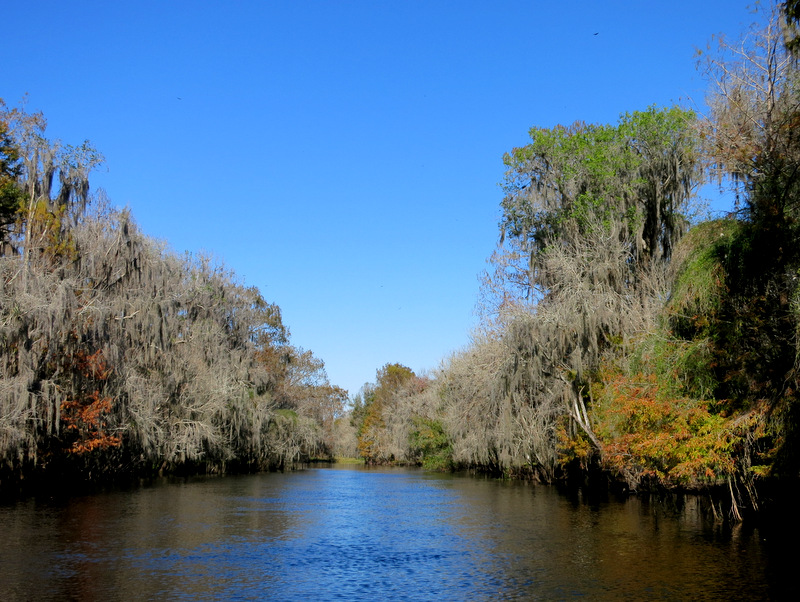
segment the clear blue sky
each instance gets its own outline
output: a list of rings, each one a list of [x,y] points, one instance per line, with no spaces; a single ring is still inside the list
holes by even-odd
[[[52,1],[7,2],[2,11],[3,57],[0,96],[13,106],[27,93],[29,110],[45,112],[50,136],[73,144],[88,139],[106,156],[106,165],[92,180],[119,206],[128,206],[145,233],[167,241],[176,252],[208,250],[280,307],[294,343],[324,360],[331,381],[355,393],[386,362],[400,362],[420,373],[469,342],[481,272],[496,243],[504,152],[527,141],[528,128],[576,121],[615,122],[622,112],[675,103],[702,105],[705,83],[695,68],[694,52],[719,31],[735,36],[754,19],[743,0],[614,1],[379,1]]]

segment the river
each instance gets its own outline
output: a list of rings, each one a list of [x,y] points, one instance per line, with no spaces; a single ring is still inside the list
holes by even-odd
[[[617,599],[732,600],[797,599],[796,565],[796,526],[778,528],[722,525],[704,518],[697,499],[687,498],[680,508],[638,498],[586,500],[579,491],[566,495],[553,487],[464,476],[427,473],[416,469],[369,469],[350,465],[293,472],[174,480],[130,489],[61,498],[32,497],[0,505],[0,600],[14,600],[488,600]]]

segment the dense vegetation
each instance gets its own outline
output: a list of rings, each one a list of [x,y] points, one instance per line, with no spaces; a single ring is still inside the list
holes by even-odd
[[[782,14],[775,8],[765,29],[750,29],[737,44],[720,39],[717,48],[698,54],[711,86],[705,117],[679,107],[653,108],[622,115],[617,124],[585,124],[530,129],[531,143],[508,152],[499,244],[484,280],[483,327],[469,347],[453,355],[437,372],[421,380],[403,366],[386,365],[358,399],[351,418],[360,455],[373,462],[415,462],[438,467],[458,466],[549,480],[600,473],[632,490],[685,489],[725,492],[729,503],[713,506],[738,519],[744,510],[758,509],[770,484],[795,484],[800,468],[798,382],[800,235],[800,95],[796,49],[797,2]],[[702,221],[696,193],[708,181],[730,188],[736,195],[736,209],[724,218]]]
[[[127,211],[116,210],[89,194],[88,176],[102,159],[88,144],[73,148],[46,140],[44,118],[1,106],[0,125],[0,482],[58,472],[91,476],[178,470],[264,469],[312,456],[360,456],[370,463],[414,463],[436,469],[470,468],[549,481],[599,473],[631,490],[684,489],[726,492],[730,517],[761,506],[769,485],[795,483],[800,470],[800,417],[798,367],[800,244],[800,99],[797,34],[800,3],[793,2],[773,11],[766,28],[749,30],[736,44],[719,39],[717,48],[698,54],[710,84],[707,116],[679,107],[653,107],[621,115],[617,123],[531,128],[530,143],[507,153],[499,242],[483,282],[482,325],[469,346],[451,356],[435,373],[419,376],[400,364],[386,364],[354,399],[349,414],[342,416],[346,393],[328,382],[321,360],[291,345],[278,308],[207,257],[177,256],[139,231]],[[727,217],[702,220],[696,193],[710,181],[734,191],[737,205]]]
[[[240,284],[232,273],[205,257],[179,257],[140,232],[127,211],[117,211],[89,194],[88,176],[102,159],[87,142],[76,148],[45,139],[45,118],[2,106],[0,114],[0,419],[0,484],[45,475],[102,478],[117,474],[146,474],[166,470],[262,469],[332,452],[333,422],[342,409],[347,393],[328,383],[322,362],[306,351],[292,347],[278,307],[264,300],[258,290]]]

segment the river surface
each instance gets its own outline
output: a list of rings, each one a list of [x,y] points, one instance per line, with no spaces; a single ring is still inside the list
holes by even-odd
[[[344,466],[283,473],[191,479],[63,499],[32,498],[0,505],[0,599],[5,600],[465,600],[544,600],[583,598],[587,600],[715,600],[799,599],[796,583],[798,564],[796,528],[730,527],[705,519],[697,501],[689,497],[680,509],[638,499],[589,501],[578,492],[564,495],[552,487],[463,476],[433,474],[413,469],[370,469]]]

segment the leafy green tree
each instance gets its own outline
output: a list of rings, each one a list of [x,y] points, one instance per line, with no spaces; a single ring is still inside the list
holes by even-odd
[[[4,248],[11,236],[10,228],[16,220],[23,196],[17,182],[21,172],[21,168],[18,150],[11,136],[8,112],[1,98],[0,101],[0,256],[8,251]]]
[[[558,278],[558,274],[547,273],[543,268],[543,256],[552,245],[576,245],[594,228],[616,229],[617,235],[630,251],[629,278],[616,284],[619,289],[627,288],[638,279],[637,268],[650,262],[669,259],[675,243],[686,230],[688,203],[699,180],[699,167],[692,125],[695,120],[694,113],[678,108],[652,109],[623,115],[618,125],[596,125],[577,122],[568,127],[530,129],[531,144],[514,149],[503,158],[506,165],[505,196],[502,202],[501,243],[508,242],[509,248],[496,254],[495,264],[500,266],[500,280],[510,279],[518,292],[527,293],[537,300]]]
[[[413,421],[413,429],[410,434],[409,442],[411,454],[417,458],[424,468],[432,470],[445,470],[451,468],[453,464],[452,457],[453,451],[450,439],[444,428],[442,421],[421,416],[414,416]]]

